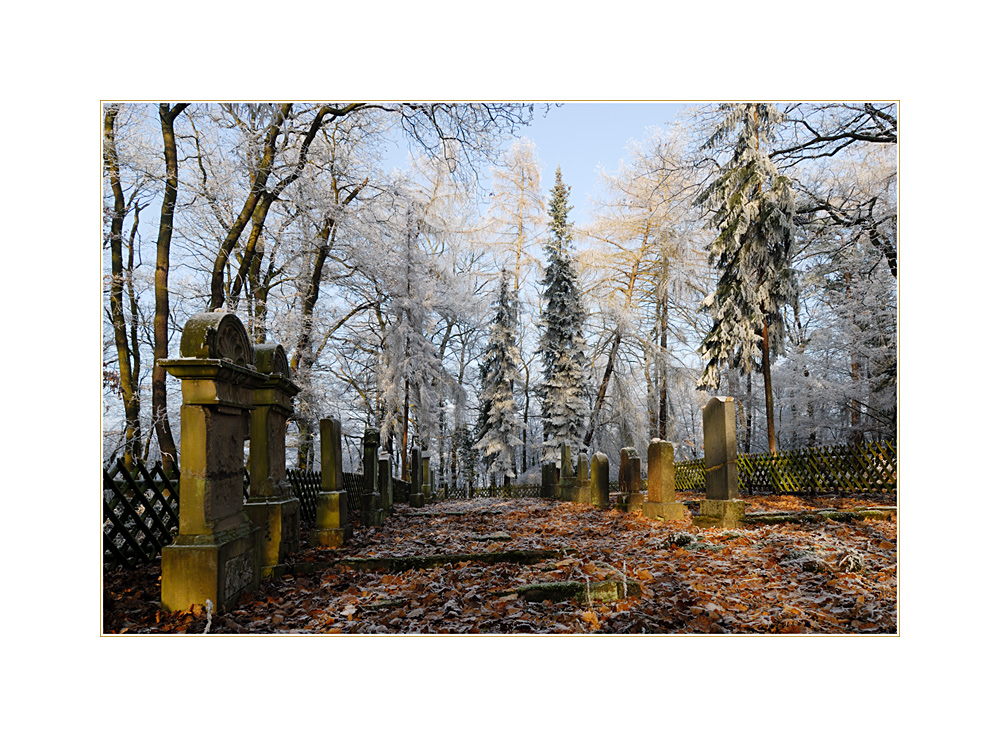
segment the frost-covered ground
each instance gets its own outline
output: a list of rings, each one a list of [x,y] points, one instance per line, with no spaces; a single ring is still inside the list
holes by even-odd
[[[380,529],[360,529],[343,551],[303,549],[292,560],[314,565],[314,572],[269,580],[231,612],[213,615],[210,633],[896,633],[896,521],[815,522],[762,526],[737,530],[701,530],[685,522],[654,522],[639,516],[541,499],[506,500],[478,499],[450,501],[428,506],[412,516],[404,506]],[[105,590],[105,632],[204,632],[208,621],[205,613],[159,614],[157,565],[138,572],[107,575]],[[496,553],[514,550],[548,550],[555,556],[530,565],[480,560],[399,572],[361,571],[336,563],[337,559]],[[528,601],[516,595],[517,588],[533,584],[578,581],[589,587],[624,577],[642,586],[618,601]],[[807,502],[787,497],[753,499],[754,510],[856,505],[827,498]]]

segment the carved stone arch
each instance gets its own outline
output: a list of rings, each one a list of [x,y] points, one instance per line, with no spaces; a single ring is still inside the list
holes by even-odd
[[[187,322],[182,334],[180,352],[182,357],[226,360],[243,367],[253,367],[253,349],[243,323],[234,314],[225,312],[196,313]]]
[[[276,374],[283,378],[290,379],[290,371],[286,353],[282,345],[274,343],[266,343],[254,346],[255,367],[258,372],[269,375]]]

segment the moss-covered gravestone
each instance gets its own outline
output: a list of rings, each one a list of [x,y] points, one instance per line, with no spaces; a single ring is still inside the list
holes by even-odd
[[[253,350],[241,321],[229,312],[197,313],[187,321],[181,337],[180,358],[160,361],[160,365],[181,381],[180,514],[178,536],[162,552],[161,603],[166,610],[179,611],[211,600],[218,611],[230,608],[243,593],[257,589],[260,579],[260,531],[250,520],[243,503],[244,442],[248,435],[255,387],[267,378],[254,370]]]
[[[628,512],[642,512],[644,497],[641,487],[641,460],[637,450],[633,447],[627,447],[620,450],[619,490],[621,497],[621,503]]]
[[[609,507],[609,459],[605,454],[598,452],[593,455],[590,465],[590,503],[600,508],[605,509]]]
[[[685,506],[675,499],[674,447],[671,443],[654,437],[648,448],[648,500],[643,505],[643,514],[650,519],[685,520]]]
[[[732,397],[712,397],[703,409],[703,425],[704,429],[706,498],[700,505],[700,514],[692,519],[697,526],[706,527],[734,528],[742,526],[746,503],[738,499],[739,481],[739,470],[736,462],[737,452],[735,413],[735,403]]]
[[[431,454],[427,451],[423,451],[420,456],[421,460],[421,477],[422,481],[421,492],[425,501],[434,501],[434,492],[433,477],[430,466]]]
[[[287,555],[299,549],[300,506],[285,475],[286,424],[293,411],[292,399],[300,390],[290,379],[288,363],[284,349],[278,344],[254,345],[255,369],[266,377],[256,385],[253,391],[254,408],[251,412],[248,469],[250,479],[249,498],[245,508],[252,522],[262,530],[261,547],[262,577],[269,577],[275,566],[283,562]]]
[[[572,450],[569,445],[564,443],[561,448],[558,498],[562,501],[572,501],[577,484],[572,462]]]
[[[321,467],[321,490],[317,495],[317,505],[316,524],[311,536],[311,541],[314,545],[333,548],[342,547],[353,533],[353,527],[349,521],[347,493],[345,489],[342,463],[341,424],[339,419],[322,419],[320,423]]]

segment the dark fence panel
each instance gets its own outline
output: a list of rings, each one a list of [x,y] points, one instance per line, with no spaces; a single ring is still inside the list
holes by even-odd
[[[132,568],[156,558],[163,547],[171,542],[178,528],[179,511],[178,474],[166,475],[159,461],[149,471],[139,462],[131,472],[120,458],[103,471],[103,502],[104,516],[102,527],[105,566],[120,565]]]
[[[740,472],[740,491],[747,493],[875,493],[894,492],[897,488],[897,455],[894,445],[888,441],[870,443],[797,449],[774,454],[738,455],[737,462]],[[675,464],[675,481],[677,489],[699,491],[705,488],[704,458]]]

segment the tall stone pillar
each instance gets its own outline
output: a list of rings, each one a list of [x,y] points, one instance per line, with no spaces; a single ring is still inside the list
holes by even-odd
[[[622,448],[620,454],[619,489],[622,504],[628,512],[642,512],[642,506],[644,502],[644,496],[641,489],[641,460],[636,449],[632,447]]]
[[[674,447],[672,443],[654,437],[648,448],[648,499],[643,506],[643,514],[650,519],[685,520],[685,506],[675,499]]]
[[[424,505],[425,499],[422,488],[422,469],[420,449],[415,445],[411,448],[411,459],[410,470],[411,476],[409,500],[409,506],[412,508],[419,508]]]
[[[379,432],[373,428],[365,428],[363,442],[363,482],[361,498],[361,508],[362,524],[367,526],[380,527],[383,522],[383,512],[378,477],[378,454]]]
[[[561,447],[560,462],[560,468],[558,488],[558,498],[562,501],[572,501],[577,484],[577,480],[574,471],[572,460],[572,450],[568,444],[564,443]]]
[[[378,485],[382,508],[385,515],[392,514],[393,504],[392,461],[391,455],[384,451],[380,451],[378,458]]]
[[[254,386],[265,378],[253,369],[253,355],[249,338],[240,320],[230,312],[197,313],[188,320],[181,337],[180,358],[160,360],[160,365],[181,381],[180,513],[178,536],[162,552],[161,604],[165,610],[178,611],[211,601],[218,612],[231,608],[243,593],[255,590],[260,583],[260,531],[251,521],[243,505],[244,441],[249,435]]]
[[[287,555],[299,549],[300,505],[285,475],[286,461],[285,454],[286,424],[292,413],[292,399],[300,390],[290,379],[288,364],[284,349],[279,344],[264,344],[253,347],[256,370],[267,377],[253,389],[253,408],[250,419],[250,446],[248,463],[250,480],[249,501],[245,508],[252,522],[262,530],[261,547],[261,573],[264,578],[272,576],[274,567],[282,563]]]
[[[609,459],[605,454],[598,452],[591,458],[590,471],[590,503],[604,510],[610,506],[609,495]]]
[[[700,514],[694,517],[694,523],[701,527],[733,528],[742,526],[746,503],[738,499],[739,483],[739,470],[736,462],[737,454],[735,403],[732,397],[712,397],[703,409],[706,482],[706,499],[700,504]]]
[[[425,501],[434,501],[434,495],[433,477],[430,464],[431,458],[430,452],[426,451],[421,453],[421,476],[422,480],[421,493],[423,494]]]
[[[344,484],[342,461],[341,424],[340,419],[321,419],[320,425],[321,467],[321,490],[317,496],[317,509],[316,524],[311,536],[311,541],[315,546],[335,548],[342,547],[353,533],[353,526],[349,521],[349,513],[347,495]]]

